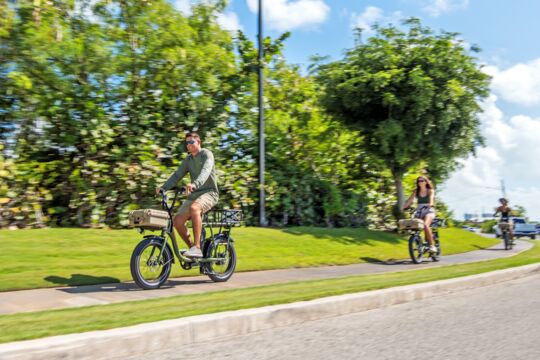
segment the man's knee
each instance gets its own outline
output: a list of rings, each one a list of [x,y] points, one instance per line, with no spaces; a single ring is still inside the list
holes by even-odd
[[[195,215],[200,215],[202,213],[202,209],[201,205],[195,202],[190,206],[190,212],[192,216]]]
[[[176,215],[173,220],[173,224],[176,226],[184,226],[186,222],[188,219],[189,218],[184,215]]]

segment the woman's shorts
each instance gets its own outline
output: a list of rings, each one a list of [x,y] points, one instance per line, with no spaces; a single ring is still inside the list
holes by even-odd
[[[416,218],[423,219],[429,214],[433,214],[433,217],[435,217],[435,211],[433,208],[426,205],[419,205],[416,211],[415,216]]]
[[[182,215],[189,212],[190,208],[193,203],[197,203],[201,206],[203,214],[207,212],[217,204],[218,198],[217,194],[211,193],[205,193],[200,196],[194,200],[186,200],[183,202],[176,215]]]

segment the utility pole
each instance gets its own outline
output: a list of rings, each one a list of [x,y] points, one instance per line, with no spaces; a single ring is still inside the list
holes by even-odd
[[[264,175],[265,171],[265,145],[264,122],[264,92],[263,75],[264,60],[263,37],[263,11],[262,0],[258,0],[258,5],[258,58],[258,97],[259,119],[259,226],[267,226],[265,211],[265,179]]]
[[[506,191],[504,181],[505,180],[501,179],[501,190],[503,198],[507,199],[505,198],[507,198],[506,195]]]

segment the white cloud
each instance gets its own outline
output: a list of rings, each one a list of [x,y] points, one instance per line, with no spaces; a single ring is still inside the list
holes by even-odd
[[[373,6],[368,6],[361,14],[353,13],[351,15],[351,27],[356,28],[363,28],[363,34],[370,37],[373,33],[371,26],[375,24],[379,24],[384,25],[390,23],[398,23],[403,16],[401,12],[393,12],[391,15],[387,16],[384,15],[384,11],[380,8]]]
[[[263,2],[263,18],[266,24],[272,29],[280,31],[284,31],[299,28],[308,28],[313,27],[322,23],[326,20],[330,11],[330,7],[326,4],[324,0],[273,0]],[[258,13],[258,0],[247,0],[248,7],[252,13]]]
[[[538,186],[540,175],[540,167],[537,162],[540,157],[540,118],[535,119],[528,116],[520,115],[505,119],[503,112],[496,106],[497,96],[491,95],[483,104],[484,113],[480,116],[482,123],[482,132],[486,139],[486,147],[478,149],[477,157],[471,157],[463,161],[463,167],[455,173],[444,185],[444,189],[441,193],[441,197],[454,210],[456,218],[462,218],[464,213],[475,213],[490,212],[497,203],[497,199],[501,196],[500,185],[500,179],[504,180],[508,197],[511,203],[524,206],[533,220],[540,220],[540,190]]]
[[[468,4],[469,4],[469,0],[430,0],[428,5],[425,6],[421,9],[433,17],[436,17],[444,13],[452,12],[453,11],[467,8]]]
[[[193,1],[189,0],[174,0],[173,3],[174,7],[185,15],[188,16],[192,14],[192,10],[191,10],[193,3]]]
[[[353,13],[351,16],[352,26],[364,29],[366,32],[371,30],[371,26],[376,23],[383,19],[383,9],[373,6],[367,6],[363,13],[359,14]]]
[[[73,14],[83,16],[91,22],[95,23],[99,23],[100,22],[98,17],[96,17],[96,16],[92,10],[98,1],[99,0],[91,0],[87,2],[85,2],[81,0],[76,0],[74,3]],[[111,7],[111,4],[107,5]]]
[[[491,85],[493,90],[505,100],[514,103],[527,106],[540,105],[540,58],[529,62],[517,64],[505,70],[501,70],[497,67],[493,66],[484,67],[485,72],[493,77]]]
[[[238,30],[242,30],[242,27],[239,21],[239,19],[236,13],[232,12],[224,12],[226,13],[221,13],[217,15],[217,21],[220,26],[224,29],[232,32],[236,32]]]
[[[217,16],[216,20],[219,25],[225,30],[234,32],[238,30],[243,30],[239,20],[237,14],[231,11],[226,11],[223,13],[217,13],[216,16]],[[199,2],[201,0],[174,0],[173,3],[174,7],[181,12],[186,16],[192,15],[192,6]]]

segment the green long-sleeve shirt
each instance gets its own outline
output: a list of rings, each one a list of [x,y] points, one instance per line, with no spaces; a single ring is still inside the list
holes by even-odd
[[[170,177],[162,187],[164,190],[168,190],[173,187],[189,172],[191,178],[191,182],[195,187],[195,191],[190,194],[187,198],[189,200],[194,200],[203,194],[208,193],[216,197],[217,201],[219,195],[217,183],[217,179],[213,154],[210,150],[202,148],[195,156],[190,154],[183,160],[178,168]]]

